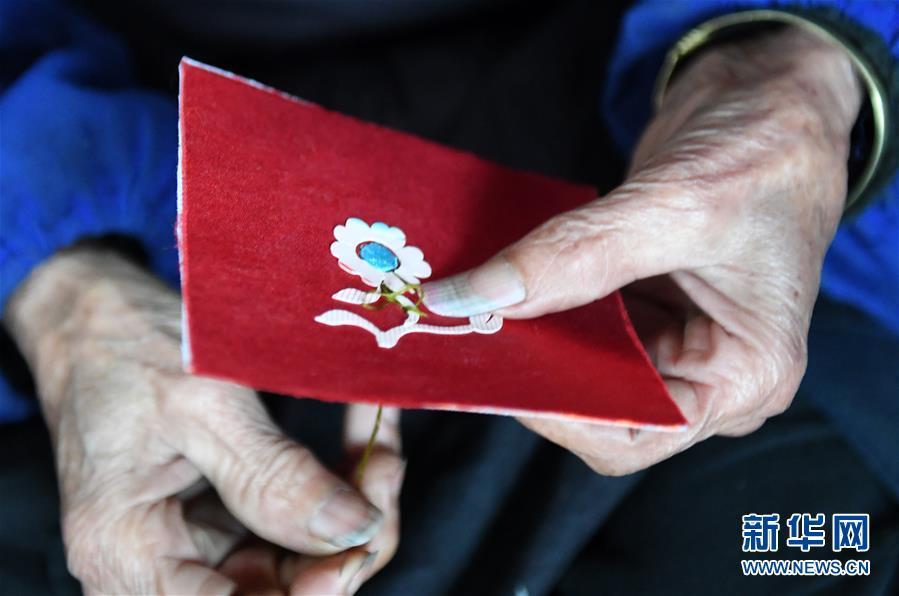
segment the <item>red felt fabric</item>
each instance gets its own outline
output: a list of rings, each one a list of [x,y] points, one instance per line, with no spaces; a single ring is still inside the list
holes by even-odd
[[[498,334],[453,336],[408,334],[392,349],[378,348],[371,334],[353,327],[329,327],[313,321],[315,316],[334,307],[360,312],[383,327],[403,319],[398,309],[375,313],[331,300],[331,293],[346,287],[366,288],[359,279],[342,271],[329,251],[334,227],[352,216],[402,227],[410,244],[421,247],[437,278],[477,265],[551,216],[594,198],[595,189],[499,166],[474,156],[324,109],[188,60],[181,64],[181,134],[179,242],[186,321],[186,366],[194,373],[228,379],[260,389],[333,401],[374,402],[406,407],[535,414],[668,427],[684,425],[684,419],[636,338],[618,292],[589,306],[528,321],[506,320]],[[453,324],[460,321],[429,317],[423,322]]]

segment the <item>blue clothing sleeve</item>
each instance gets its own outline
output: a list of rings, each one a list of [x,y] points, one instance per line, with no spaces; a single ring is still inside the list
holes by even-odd
[[[0,127],[0,183],[2,234],[0,238],[0,308],[34,266],[79,238],[116,233],[139,239],[148,253],[154,270],[171,280],[177,279],[177,254],[174,233],[176,204],[177,110],[175,102],[161,94],[137,89],[126,49],[117,37],[101,29],[66,6],[44,0],[0,2]]]
[[[177,281],[177,255],[174,227],[176,213],[177,103],[161,94],[140,89],[134,79],[128,53],[122,41],[58,0],[13,0],[0,3],[0,309],[4,308],[10,295],[36,265],[80,238],[122,233],[141,242],[155,271],[170,281]],[[0,378],[0,421],[23,417],[28,410]]]
[[[899,77],[899,3],[894,0],[870,0],[863,2],[847,0],[641,0],[624,17],[617,46],[609,67],[609,76],[603,100],[603,111],[609,129],[620,149],[629,155],[651,115],[651,99],[653,84],[669,48],[691,28],[710,18],[747,9],[805,9],[826,8],[881,37],[891,55],[893,77]],[[899,184],[899,176],[894,175],[875,201],[856,217],[846,221],[841,225],[826,257],[822,274],[822,291],[835,299],[860,309],[899,335]]]

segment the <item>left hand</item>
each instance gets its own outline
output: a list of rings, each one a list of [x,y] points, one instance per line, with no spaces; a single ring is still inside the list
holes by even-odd
[[[461,317],[493,310],[508,318],[530,318],[577,307],[603,297],[623,286],[631,315],[649,353],[690,425],[685,432],[639,431],[586,423],[521,417],[522,424],[577,454],[599,473],[619,475],[645,468],[713,435],[744,435],[789,406],[805,370],[807,334],[825,253],[841,217],[846,194],[849,135],[863,96],[852,65],[843,50],[796,28],[777,34],[707,50],[679,75],[636,150],[628,180],[608,195],[550,220],[482,266],[455,277],[425,284],[425,305],[435,313]]]
[[[3,319],[30,365],[46,423],[54,445],[59,479],[62,531],[69,569],[87,594],[230,594],[237,593],[351,594],[391,559],[399,541],[399,495],[405,467],[400,452],[399,410],[387,409],[363,480],[355,486],[323,466],[307,448],[290,440],[277,428],[253,390],[232,383],[186,374],[182,369],[180,338],[181,299],[152,275],[113,252],[81,244],[58,253],[33,270],[10,300]],[[377,408],[355,403],[346,408],[344,442],[349,463],[356,461],[366,445]]]

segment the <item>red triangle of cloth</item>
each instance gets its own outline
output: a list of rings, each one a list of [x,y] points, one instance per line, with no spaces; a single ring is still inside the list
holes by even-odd
[[[639,342],[618,293],[584,307],[531,320],[505,320],[499,333],[458,335],[408,334],[391,349],[379,348],[372,334],[357,327],[329,327],[314,320],[329,309],[346,308],[385,328],[403,321],[399,308],[374,311],[334,301],[332,295],[343,288],[369,289],[360,278],[343,271],[330,251],[335,227],[352,217],[401,227],[409,244],[421,248],[437,279],[475,266],[550,217],[595,198],[596,189],[504,167],[454,149],[342,115],[186,58],[181,64],[179,194],[178,231],[184,303],[184,350],[186,367],[193,373],[226,379],[263,390],[330,401],[379,403],[404,407],[548,416],[656,427],[679,427],[686,423]],[[458,324],[459,320],[431,316],[427,324]]]

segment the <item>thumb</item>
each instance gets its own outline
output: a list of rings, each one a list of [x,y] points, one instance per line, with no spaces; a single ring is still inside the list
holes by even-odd
[[[701,223],[698,217],[685,217],[675,205],[684,201],[663,201],[659,198],[647,198],[629,190],[618,192],[552,218],[481,266],[449,278],[423,284],[424,302],[429,310],[441,316],[464,317],[487,312],[501,311],[501,315],[513,318],[529,318],[573,308],[594,301],[635,280],[665,273],[685,267]]]
[[[384,515],[355,489],[326,469],[309,450],[285,437],[275,426],[254,394],[222,383],[199,379],[217,390],[195,393],[188,411],[195,412],[180,446],[182,452],[212,484],[230,512],[258,536],[295,552],[319,555],[331,554],[367,542],[378,531]]]

